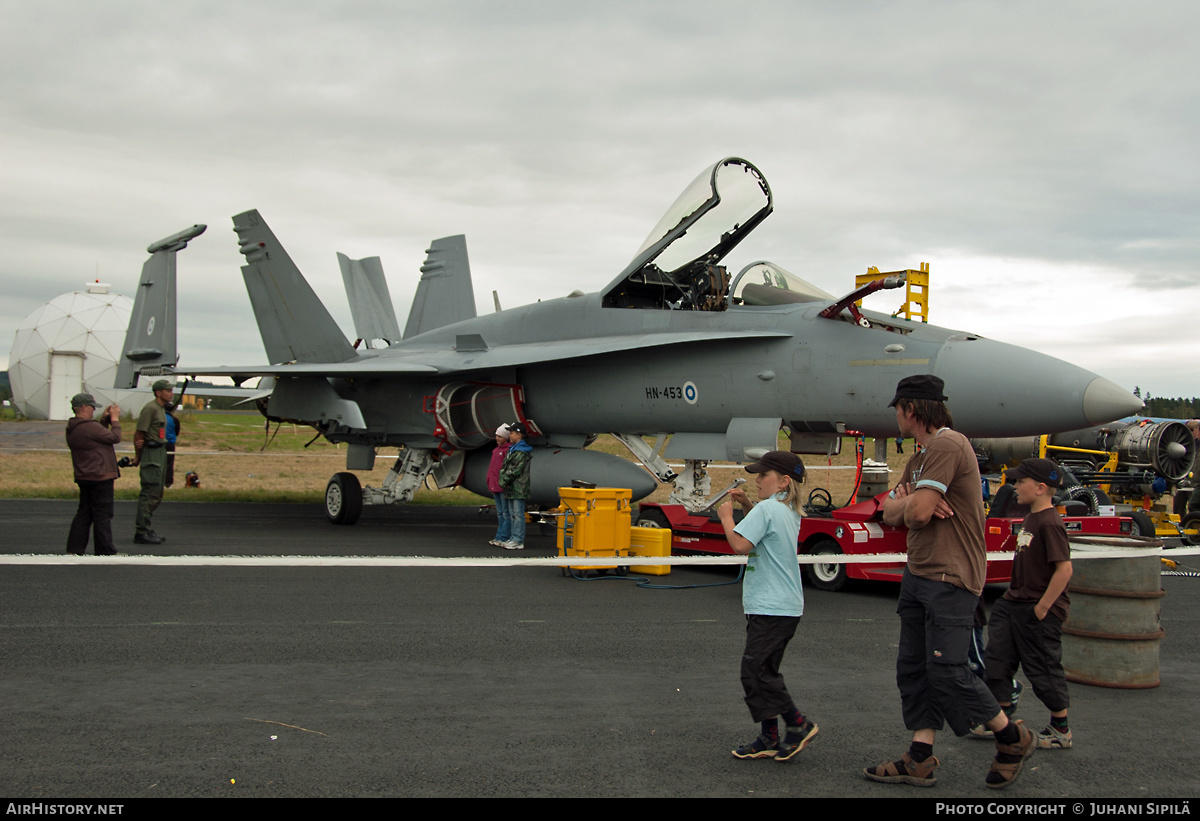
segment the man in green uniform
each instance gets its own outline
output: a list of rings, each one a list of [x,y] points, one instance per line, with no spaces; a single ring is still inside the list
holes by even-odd
[[[173,399],[173,385],[166,380],[159,380],[153,383],[154,400],[144,406],[139,415],[134,438],[135,454],[133,464],[140,468],[141,491],[136,513],[134,543],[155,545],[165,543],[165,538],[155,533],[151,526],[152,515],[162,500],[167,461],[166,440],[166,407]]]

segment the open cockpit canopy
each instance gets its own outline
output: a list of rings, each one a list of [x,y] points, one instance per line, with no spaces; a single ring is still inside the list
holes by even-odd
[[[684,310],[724,310],[730,277],[719,261],[772,211],[771,190],[760,171],[750,163],[738,158],[726,158],[707,169],[686,188],[649,235],[627,267],[604,291],[603,304],[607,307],[650,308]]]
[[[834,295],[770,262],[760,261],[746,266],[733,281],[730,291],[730,305],[763,306],[813,302],[827,302],[836,299]]]

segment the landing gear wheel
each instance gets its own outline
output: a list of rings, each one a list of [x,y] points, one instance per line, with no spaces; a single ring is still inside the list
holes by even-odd
[[[1072,501],[1083,501],[1087,506],[1087,515],[1094,516],[1099,515],[1099,507],[1111,505],[1111,499],[1102,489],[1083,486],[1075,486],[1063,490],[1065,498]]]
[[[1182,539],[1184,543],[1193,546],[1200,545],[1200,511],[1193,511],[1185,515],[1182,519],[1180,525]],[[1185,532],[1189,530],[1195,531],[1195,535],[1189,535]]]
[[[339,525],[353,525],[362,513],[363,497],[361,485],[356,475],[348,472],[339,472],[330,479],[325,492],[325,503],[327,516],[330,522]]]
[[[848,581],[845,563],[817,563],[804,566],[804,571],[810,585],[816,589],[831,592],[837,592],[843,589]],[[832,555],[839,556],[844,555],[842,551],[832,539],[823,539],[812,546],[807,555]]]
[[[655,508],[651,508],[640,511],[637,518],[635,526],[646,528],[654,528],[669,529],[670,526],[666,516],[661,510]]]
[[[1150,516],[1141,510],[1131,512],[1130,516],[1133,526],[1130,536],[1150,537],[1152,538],[1156,536],[1156,528],[1154,523]]]

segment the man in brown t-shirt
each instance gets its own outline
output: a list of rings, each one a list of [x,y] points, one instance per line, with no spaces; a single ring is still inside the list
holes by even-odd
[[[974,725],[983,724],[996,735],[997,754],[985,782],[988,787],[1001,788],[1014,781],[1035,745],[1034,735],[1018,723],[1011,723],[987,688],[967,665],[974,612],[987,574],[982,489],[976,458],[967,439],[951,429],[952,419],[944,404],[944,382],[933,374],[902,378],[890,407],[895,406],[900,435],[916,439],[918,449],[882,509],[884,523],[908,527],[908,556],[897,611],[902,621],[896,672],[906,727],[913,732],[912,745],[900,759],[864,769],[864,775],[871,780],[928,787],[936,784],[934,770],[940,762],[932,753],[935,734],[946,722],[957,735],[966,735]]]

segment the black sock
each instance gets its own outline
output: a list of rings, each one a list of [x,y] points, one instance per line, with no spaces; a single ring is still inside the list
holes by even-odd
[[[801,727],[805,721],[805,716],[794,707],[790,710],[780,714],[788,727]]]
[[[1002,743],[1008,745],[1016,743],[1020,740],[1020,733],[1017,722],[1010,721],[1005,728],[994,732],[994,736],[998,743]]]
[[[933,744],[914,741],[910,744],[909,753],[910,757],[917,763],[922,763],[928,759],[933,753]]]

